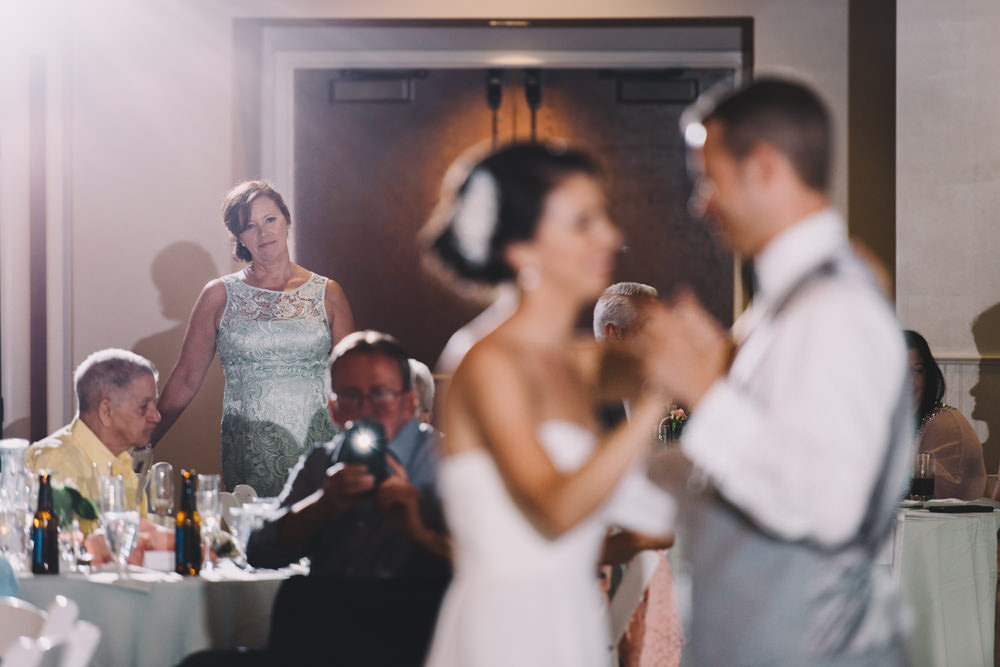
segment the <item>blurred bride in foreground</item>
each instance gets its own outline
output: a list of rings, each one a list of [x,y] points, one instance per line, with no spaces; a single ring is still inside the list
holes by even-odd
[[[443,405],[444,441],[439,483],[455,548],[455,575],[441,610],[428,662],[429,666],[536,665],[577,667],[607,664],[609,639],[602,621],[602,601],[595,580],[595,569],[607,527],[613,524],[654,535],[670,532],[675,508],[670,498],[649,484],[636,465],[654,434],[664,407],[660,396],[647,391],[633,398],[632,420],[602,440],[594,417],[605,369],[600,348],[576,339],[573,328],[581,309],[592,304],[610,282],[621,234],[609,219],[595,161],[582,153],[536,144],[515,144],[499,150],[475,166],[451,193],[446,190],[428,230],[432,255],[461,280],[492,286],[515,281],[520,296],[515,312],[469,351],[451,379]]]

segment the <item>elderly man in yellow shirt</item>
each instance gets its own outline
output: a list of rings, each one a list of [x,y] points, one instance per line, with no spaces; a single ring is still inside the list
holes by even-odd
[[[79,412],[73,422],[30,446],[26,454],[26,466],[34,472],[45,470],[51,471],[55,485],[69,482],[96,505],[98,498],[97,476],[106,472],[109,466],[111,474],[121,475],[124,482],[126,503],[130,509],[139,509],[142,516],[146,516],[145,495],[137,493],[139,483],[128,449],[148,445],[153,430],[161,419],[156,407],[158,371],[149,360],[130,351],[112,348],[93,353],[80,364],[73,375]],[[96,526],[96,522],[88,521],[80,526],[85,533],[90,533]]]

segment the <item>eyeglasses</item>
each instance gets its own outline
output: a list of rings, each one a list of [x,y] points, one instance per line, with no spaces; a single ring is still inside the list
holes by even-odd
[[[332,398],[343,408],[355,410],[361,408],[366,398],[373,407],[383,408],[392,406],[396,399],[405,392],[401,390],[395,390],[383,387],[373,387],[366,393],[356,389],[348,389],[338,393],[332,393]]]

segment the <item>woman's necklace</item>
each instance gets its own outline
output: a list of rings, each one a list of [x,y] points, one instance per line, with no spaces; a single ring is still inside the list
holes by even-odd
[[[919,431],[922,431],[927,422],[939,414],[948,410],[952,407],[939,401],[938,400],[925,414],[921,419],[919,427]]]

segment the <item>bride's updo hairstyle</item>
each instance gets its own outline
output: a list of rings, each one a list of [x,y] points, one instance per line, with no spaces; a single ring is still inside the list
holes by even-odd
[[[548,195],[569,176],[580,174],[595,177],[601,172],[596,161],[584,153],[550,144],[532,143],[515,143],[499,149],[469,168],[456,163],[445,178],[440,201],[424,232],[430,252],[445,268],[462,279],[485,285],[495,285],[515,279],[515,270],[504,260],[504,249],[508,244],[533,238]]]

